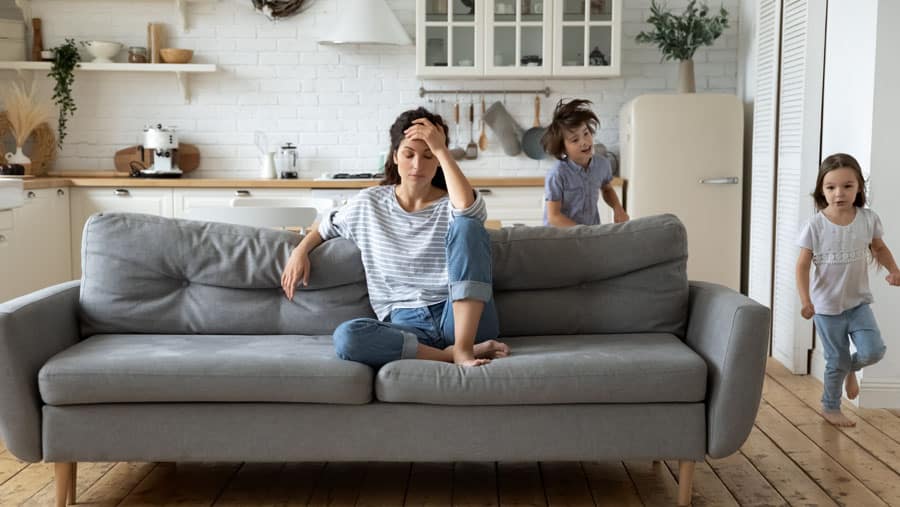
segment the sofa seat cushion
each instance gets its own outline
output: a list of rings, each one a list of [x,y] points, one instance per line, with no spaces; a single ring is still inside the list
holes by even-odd
[[[502,339],[511,347],[512,354],[482,367],[463,368],[449,363],[407,360],[396,361],[381,367],[375,380],[376,398],[383,401],[452,405],[508,405],[531,404],[612,403],[697,402],[705,400],[707,370],[705,361],[677,337],[670,334],[616,334],[519,337]]]
[[[275,335],[94,335],[53,357],[39,371],[39,389],[44,402],[51,405],[158,402],[276,402],[354,404],[368,403],[372,399],[373,370],[365,365],[336,358],[330,336]]]

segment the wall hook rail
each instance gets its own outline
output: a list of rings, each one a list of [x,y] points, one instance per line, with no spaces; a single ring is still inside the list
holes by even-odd
[[[431,94],[459,94],[482,95],[505,94],[527,94],[529,95],[542,94],[546,97],[550,97],[551,91],[549,87],[537,90],[501,90],[497,89],[491,90],[465,90],[461,89],[445,90],[429,90],[423,87],[419,87],[419,96],[424,97]]]

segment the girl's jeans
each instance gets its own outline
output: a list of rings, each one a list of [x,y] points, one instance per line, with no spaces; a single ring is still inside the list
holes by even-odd
[[[839,411],[840,407],[844,380],[847,375],[882,359],[886,349],[872,311],[868,304],[862,304],[837,315],[815,315],[814,320],[823,348],[826,365],[824,377],[824,393],[822,399],[823,408],[827,411]],[[851,355],[849,345],[851,339],[857,351]]]
[[[473,218],[458,216],[450,224],[446,244],[447,267],[450,299],[427,307],[411,308],[395,308],[385,321],[368,318],[353,319],[338,326],[333,335],[337,355],[342,359],[360,362],[376,368],[394,360],[415,358],[419,343],[441,349],[453,345],[455,340],[452,301],[471,299],[486,302],[478,327],[475,339],[475,343],[498,337],[499,325],[492,295],[491,256],[490,238],[481,221]]]

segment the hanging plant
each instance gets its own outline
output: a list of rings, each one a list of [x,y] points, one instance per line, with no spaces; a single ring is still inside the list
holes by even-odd
[[[81,59],[75,41],[71,39],[66,39],[65,43],[52,49],[53,55],[53,62],[51,70],[48,76],[53,78],[56,83],[54,89],[53,99],[59,109],[58,124],[59,144],[61,148],[66,134],[66,126],[69,117],[73,116],[77,108],[71,93],[74,82],[74,71]]]
[[[299,13],[311,6],[314,0],[252,0],[253,6],[257,11],[262,13],[267,17],[272,20],[290,17]]]
[[[699,47],[712,45],[716,39],[722,35],[723,31],[729,27],[728,20],[728,12],[721,6],[718,15],[709,16],[709,7],[704,3],[698,8],[695,0],[690,0],[680,16],[674,14],[652,0],[651,5],[651,15],[646,21],[653,26],[654,30],[640,32],[635,39],[638,43],[651,43],[656,45],[662,53],[664,60],[691,60],[695,52]]]

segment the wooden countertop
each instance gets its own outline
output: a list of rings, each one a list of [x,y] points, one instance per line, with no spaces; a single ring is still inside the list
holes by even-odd
[[[320,181],[305,179],[283,180],[196,178],[155,179],[120,177],[69,177],[62,175],[41,177],[24,180],[24,189],[39,189],[57,187],[71,187],[184,188],[313,188],[323,189],[364,188],[376,185],[378,180],[338,180]],[[510,177],[508,178],[470,178],[471,184],[476,187],[543,187],[544,177]],[[624,181],[620,178],[614,178],[613,186],[622,186]]]

